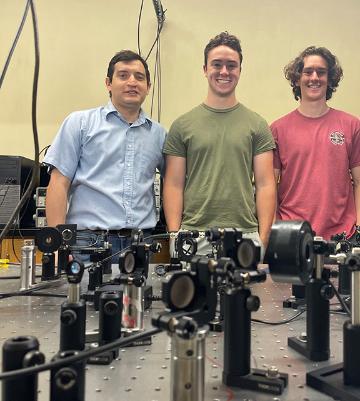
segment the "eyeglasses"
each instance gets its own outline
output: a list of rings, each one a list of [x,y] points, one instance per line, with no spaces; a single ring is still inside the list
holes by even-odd
[[[312,76],[315,71],[317,75],[319,77],[325,76],[327,74],[328,70],[325,68],[304,68],[301,73],[307,76]]]

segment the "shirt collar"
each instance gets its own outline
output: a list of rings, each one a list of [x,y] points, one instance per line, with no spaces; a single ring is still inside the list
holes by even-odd
[[[150,129],[152,125],[152,121],[142,109],[140,109],[139,118],[131,125],[136,126],[147,125]],[[110,99],[107,104],[104,107],[105,114],[106,118],[109,114],[114,114],[118,115],[121,119],[123,121],[127,123],[126,121],[121,114],[117,110],[111,101]]]

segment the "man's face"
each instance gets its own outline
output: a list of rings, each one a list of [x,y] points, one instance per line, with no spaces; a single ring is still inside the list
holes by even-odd
[[[145,69],[141,61],[137,60],[126,62],[117,62],[114,67],[114,71],[112,81],[107,77],[106,80],[106,85],[109,92],[111,91],[112,96],[111,98],[114,106],[117,106],[127,108],[140,108],[150,89],[150,84],[147,83]]]
[[[302,101],[315,101],[322,100],[326,101],[326,94],[328,83],[328,68],[326,60],[322,57],[318,55],[311,55],[304,58],[304,66],[299,80],[297,83],[300,88]]]
[[[204,73],[208,80],[210,90],[215,96],[222,97],[228,97],[234,94],[240,75],[241,68],[240,67],[240,58],[238,52],[227,46],[222,45],[217,47],[216,47],[209,51],[208,56],[207,64],[204,68]]]

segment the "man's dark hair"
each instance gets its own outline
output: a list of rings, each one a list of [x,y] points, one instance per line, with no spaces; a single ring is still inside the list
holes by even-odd
[[[204,65],[207,66],[208,54],[211,50],[219,46],[227,46],[232,49],[238,52],[240,60],[240,67],[243,59],[242,52],[242,51],[239,39],[235,36],[230,34],[226,31],[224,31],[212,38],[206,46],[204,50]]]
[[[301,93],[299,85],[298,87],[298,82],[301,76],[304,65],[304,58],[313,55],[321,56],[327,63],[328,73],[328,85],[326,95],[326,100],[331,99],[333,92],[335,92],[340,80],[343,75],[343,71],[336,56],[331,53],[327,48],[323,47],[310,46],[301,52],[298,57],[297,57],[287,65],[284,69],[285,78],[290,82],[295,99],[296,100],[301,99]]]
[[[143,64],[145,71],[147,83],[148,87],[150,84],[150,74],[148,66],[145,60],[138,54],[130,50],[122,50],[114,55],[114,56],[110,61],[108,67],[107,76],[111,83],[113,77],[114,71],[114,67],[117,62],[130,62],[136,60],[138,60]]]

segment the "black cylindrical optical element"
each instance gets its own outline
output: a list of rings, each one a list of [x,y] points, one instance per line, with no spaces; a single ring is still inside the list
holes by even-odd
[[[3,345],[2,352],[2,368],[3,372],[11,371],[23,368],[32,364],[25,363],[26,358],[31,352],[39,350],[39,343],[36,337],[30,336],[18,336],[6,340]],[[1,399],[5,401],[37,401],[38,374],[36,374],[26,376],[12,379],[3,380],[2,385],[2,395]]]
[[[51,379],[50,390],[50,397],[51,401],[85,401],[85,361],[79,361],[65,367],[55,368],[51,370],[50,381]],[[71,356],[78,355],[77,351],[68,350],[70,351],[61,352],[54,357],[51,361],[57,361]]]
[[[268,247],[265,256],[264,261],[269,264],[269,269],[273,280],[277,282],[283,282],[297,284],[305,284],[311,279],[314,266],[313,239],[313,232],[309,223],[305,221],[276,221],[273,225],[271,230]]]
[[[44,281],[54,280],[55,278],[55,254],[53,253],[43,253],[42,260],[42,269],[41,280]]]
[[[225,291],[224,298],[224,356],[223,383],[230,386],[236,384],[238,376],[244,376],[250,373],[251,328],[251,312],[248,307],[248,298],[252,295],[249,289],[232,288]]]
[[[330,323],[329,300],[324,297],[321,290],[326,284],[323,279],[316,279],[312,278],[306,286],[306,292],[307,312],[306,317],[307,339],[307,347],[311,361],[322,361],[327,360],[330,356]]]
[[[61,306],[60,325],[60,351],[73,350],[83,350],[85,347],[86,314],[86,304],[84,300],[80,300],[79,302],[75,303],[64,302]]]
[[[65,271],[69,260],[70,250],[69,248],[64,248],[66,249],[59,249],[58,254],[58,265],[57,274],[60,275],[62,271]]]
[[[121,321],[123,305],[122,300],[123,295],[122,292],[114,291],[107,291],[109,292],[104,292],[100,295],[99,304],[99,345],[102,345],[108,343],[117,339],[121,336]]]
[[[352,324],[350,320],[344,323],[343,330],[343,349],[344,365],[343,369],[344,380],[344,384],[353,386],[360,387],[360,368],[359,370],[360,362],[360,346],[359,342],[360,334],[360,326]]]

